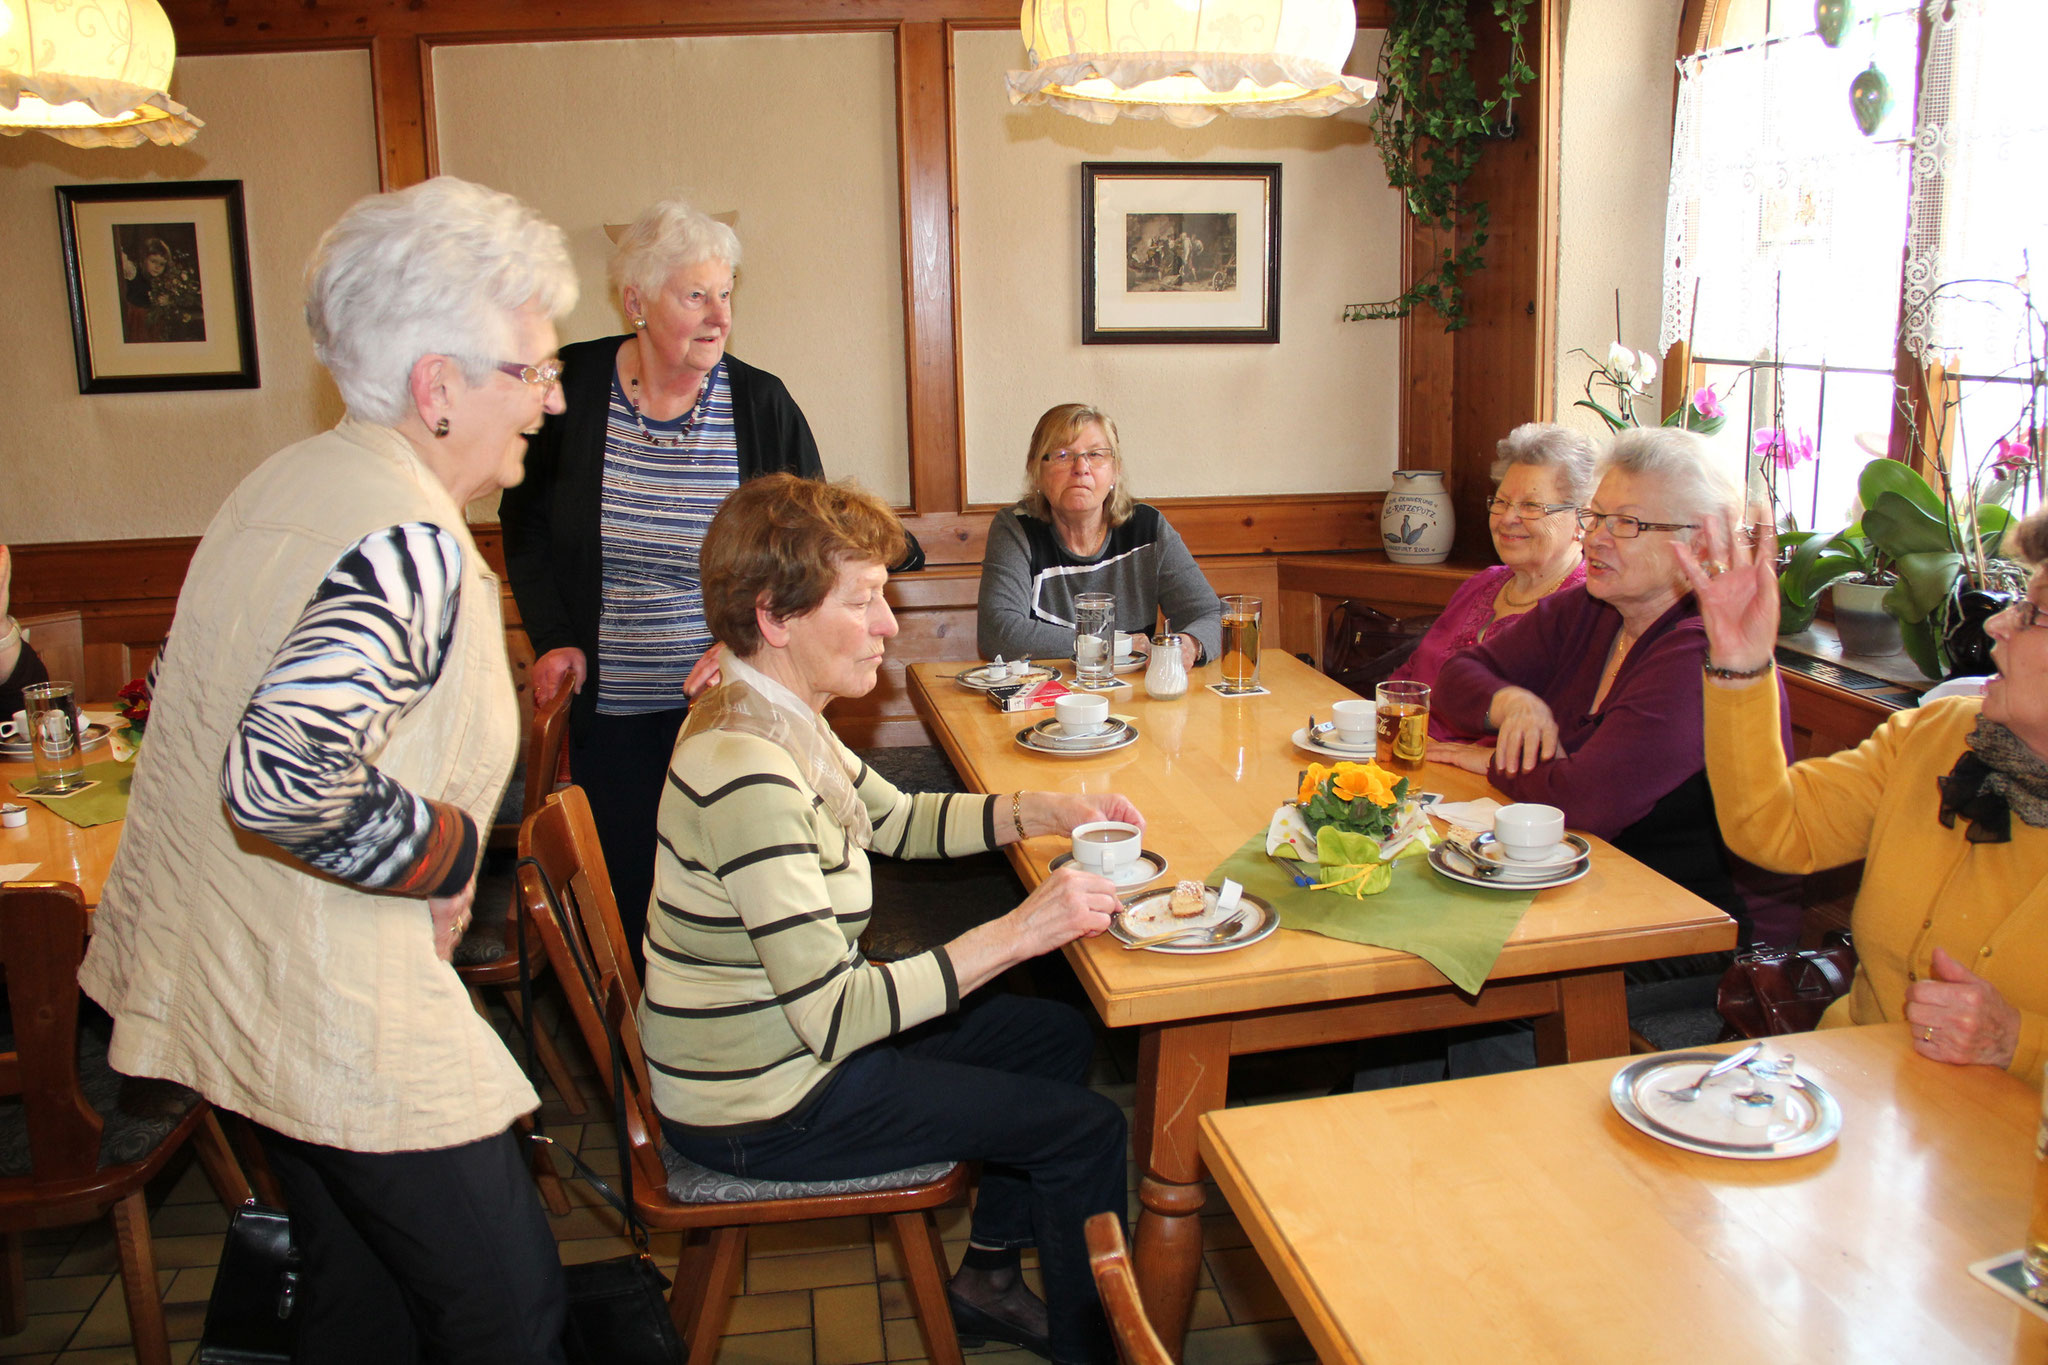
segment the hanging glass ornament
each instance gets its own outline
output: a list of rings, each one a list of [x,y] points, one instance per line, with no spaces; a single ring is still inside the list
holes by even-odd
[[[1839,46],[1842,36],[1853,21],[1853,7],[1850,0],[1815,0],[1815,29],[1825,45],[1831,48]]]
[[[1856,122],[1865,137],[1871,136],[1890,111],[1892,102],[1889,82],[1873,63],[1853,79],[1850,89],[1852,112]]]

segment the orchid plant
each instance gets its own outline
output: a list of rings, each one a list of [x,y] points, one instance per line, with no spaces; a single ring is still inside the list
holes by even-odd
[[[1593,410],[1616,432],[1644,425],[1637,413],[1637,405],[1644,401],[1655,402],[1651,387],[1658,373],[1658,361],[1647,351],[1636,351],[1617,341],[1611,344],[1604,363],[1580,347],[1570,353],[1584,357],[1591,366],[1585,382],[1585,396],[1573,405]],[[1727,418],[1718,393],[1710,386],[1702,386],[1688,395],[1687,400],[1660,424],[1711,435],[1722,428]],[[1595,386],[1611,391],[1611,397],[1604,403],[1595,397]]]

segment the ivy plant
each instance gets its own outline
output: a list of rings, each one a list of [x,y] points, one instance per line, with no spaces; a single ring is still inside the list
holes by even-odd
[[[1379,96],[1367,112],[1391,185],[1402,193],[1413,218],[1446,234],[1451,242],[1401,296],[1389,301],[1347,306],[1347,321],[1404,317],[1422,303],[1434,308],[1451,332],[1465,326],[1464,281],[1483,266],[1490,219],[1485,201],[1465,201],[1460,193],[1489,140],[1514,136],[1513,102],[1535,74],[1523,57],[1521,39],[1534,0],[1395,0],[1378,66]],[[1483,97],[1470,66],[1477,39],[1471,15],[1489,6],[1509,42],[1510,57],[1496,96]]]

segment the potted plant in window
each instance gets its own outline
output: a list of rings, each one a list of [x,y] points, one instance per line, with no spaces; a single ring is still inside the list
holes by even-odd
[[[2016,519],[1993,499],[1995,492],[1970,487],[1945,502],[1925,479],[1902,462],[1880,458],[1866,465],[1859,479],[1859,497],[1866,509],[1858,525],[1864,538],[1895,565],[1897,580],[1884,596],[1883,608],[1900,622],[1904,648],[1928,678],[1991,670],[1982,640],[1982,623],[2024,585],[2024,570],[2000,554],[2006,532]]]

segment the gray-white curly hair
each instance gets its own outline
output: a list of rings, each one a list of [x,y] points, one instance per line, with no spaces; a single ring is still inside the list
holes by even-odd
[[[620,236],[609,270],[610,283],[621,298],[628,287],[647,300],[659,294],[669,277],[679,269],[715,260],[736,271],[740,263],[741,247],[734,229],[701,212],[681,198],[669,198],[648,206]]]
[[[1597,456],[1591,440],[1578,430],[1557,424],[1532,422],[1519,425],[1496,444],[1497,457],[1489,473],[1497,485],[1513,466],[1521,465],[1554,470],[1566,501],[1582,507],[1591,495],[1596,483]]]
[[[329,371],[351,413],[359,419],[395,427],[411,409],[410,374],[420,356],[445,355],[454,359],[472,384],[483,384],[500,361],[539,359],[511,355],[515,314],[529,306],[557,319],[574,306],[579,288],[562,231],[509,194],[445,175],[396,192],[368,196],[356,202],[319,240],[305,270],[305,315],[318,359]]]

